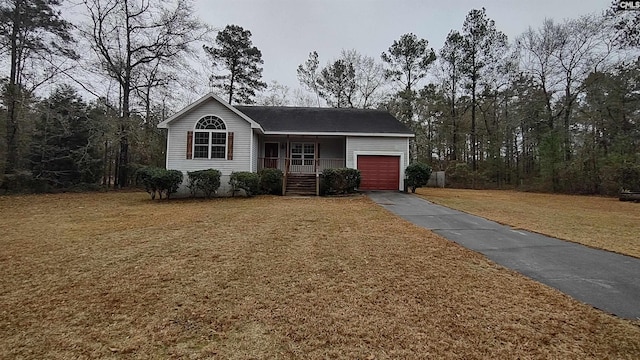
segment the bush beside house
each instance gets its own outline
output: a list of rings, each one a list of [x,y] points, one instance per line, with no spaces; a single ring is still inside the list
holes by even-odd
[[[175,193],[178,189],[183,180],[183,175],[181,171],[175,170],[167,170],[155,167],[144,167],[137,170],[136,175],[136,180],[138,184],[142,184],[151,197],[151,199],[155,199],[157,193],[161,200],[164,193],[168,200],[171,194]]]
[[[188,187],[193,198],[199,193],[203,194],[205,197],[210,198],[216,193],[221,184],[220,180],[221,172],[215,169],[206,169],[197,171],[187,172],[188,178]]]
[[[260,188],[260,176],[256,173],[242,171],[244,172],[232,172],[230,178],[229,183],[232,188],[232,196],[236,196],[234,194],[240,190],[245,190],[246,195],[250,197],[254,195],[259,194]]]
[[[284,175],[280,169],[261,169],[258,173],[242,171],[230,173],[228,184],[231,188],[231,196],[235,196],[238,192],[242,191],[249,197],[260,194],[281,195]],[[178,170],[167,170],[155,167],[142,167],[136,171],[136,183],[143,186],[153,200],[158,196],[161,200],[164,195],[167,199],[178,190],[183,181],[183,173]],[[320,187],[321,195],[331,195],[355,193],[361,182],[360,170],[348,168],[331,168],[322,171]],[[216,169],[207,169],[187,172],[187,188],[191,197],[202,196],[210,198],[217,194],[222,184],[221,180],[222,176],[220,171]]]
[[[260,192],[263,194],[282,195],[282,187],[283,173],[281,170],[273,168],[264,168],[258,172],[260,180]]]
[[[405,171],[406,179],[406,184],[413,194],[417,188],[425,186],[428,182],[431,175],[432,169],[428,165],[421,163],[416,162],[408,166]]]
[[[348,168],[331,168],[323,170],[322,174],[320,190],[322,195],[343,194],[354,193],[361,183],[361,175],[359,170]]]

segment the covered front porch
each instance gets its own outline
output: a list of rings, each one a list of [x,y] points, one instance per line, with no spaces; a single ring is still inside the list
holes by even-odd
[[[280,169],[285,175],[294,174],[312,174],[317,175],[327,168],[340,168],[346,166],[346,140],[344,136],[264,136],[260,141],[257,169],[272,168]]]

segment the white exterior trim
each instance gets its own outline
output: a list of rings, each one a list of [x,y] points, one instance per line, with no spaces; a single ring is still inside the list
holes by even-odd
[[[400,157],[400,166],[399,191],[404,190],[405,166],[405,152],[389,151],[353,151],[354,163],[354,168],[358,170],[358,156],[361,155],[368,156],[366,155],[381,156],[393,156]]]
[[[250,157],[249,172],[254,172],[253,165],[254,144],[254,132],[252,128],[251,132],[250,141],[250,152],[251,156]]]
[[[410,153],[411,155],[410,148],[410,141],[407,141],[407,153],[406,151],[407,156],[411,156]],[[408,162],[407,162],[406,166],[408,166],[410,161]]]
[[[213,93],[209,93],[184,108],[171,116],[157,125],[158,128],[168,128],[169,123],[175,120],[198,106],[207,100],[211,99],[215,100],[243,119],[250,123],[252,128],[258,129],[264,133],[264,131],[261,126],[261,125],[256,122],[219,97]]]
[[[339,132],[302,132],[280,131],[267,131],[263,133],[266,135],[280,135],[303,136],[351,136],[374,137],[397,137],[412,138],[416,136],[413,134],[389,133],[361,133]]]
[[[167,128],[167,135],[165,151],[165,169],[169,169],[169,149],[171,149],[170,145],[171,133],[171,128]]]
[[[194,137],[192,143],[192,159],[196,160],[199,159],[210,159],[208,160],[217,159],[223,159],[221,158],[211,158],[211,151],[212,153],[211,147],[213,146],[212,141],[212,133],[225,133],[224,159],[227,160],[228,150],[228,136],[229,132],[227,128],[227,123],[220,115],[214,114],[209,113],[200,117],[200,119],[194,123],[193,130],[193,135]],[[195,158],[195,149],[196,145],[195,140],[195,132],[205,132],[209,133],[209,144],[207,145],[208,157],[206,158]],[[215,130],[199,129],[196,128],[199,122],[206,117],[214,117],[219,119],[223,124],[225,129],[223,130],[213,129]],[[197,146],[202,146],[201,144]]]

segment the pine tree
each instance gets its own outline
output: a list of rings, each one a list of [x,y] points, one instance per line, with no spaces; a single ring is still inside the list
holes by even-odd
[[[478,87],[483,76],[483,71],[487,68],[494,65],[506,49],[507,43],[507,37],[501,32],[496,29],[495,22],[487,17],[486,11],[483,7],[481,10],[474,9],[469,12],[463,25],[463,52],[465,61],[463,63],[462,72],[469,81],[469,89],[471,97],[471,131],[472,165],[473,172],[478,169],[477,162],[478,151],[477,146],[477,135],[476,116],[478,104]]]
[[[316,97],[318,107],[320,107],[320,90],[318,85],[319,71],[319,66],[318,53],[315,51],[309,53],[309,57],[307,61],[303,64],[299,65],[297,71],[297,76],[300,83],[310,91],[314,93]]]
[[[227,96],[228,104],[234,102],[244,104],[254,103],[253,98],[259,90],[265,89],[268,85],[261,81],[262,75],[262,69],[259,65],[263,64],[261,51],[251,43],[251,32],[237,25],[227,25],[224,30],[217,34],[215,47],[202,46],[210,56],[215,65],[221,65],[227,73],[220,75],[213,74],[211,79],[215,87],[221,89]]]
[[[75,90],[68,86],[62,86],[57,88],[52,95],[41,103],[40,116],[36,123],[36,129],[32,141],[30,161],[33,178],[52,188],[67,188],[82,183],[96,183],[101,175],[101,157],[99,146],[100,124],[89,116],[90,110]]]
[[[320,94],[327,102],[330,107],[341,108],[354,107],[353,101],[354,93],[356,88],[355,77],[355,70],[352,64],[340,59],[322,69],[318,81],[318,85],[320,90]]]
[[[9,0],[0,2],[0,49],[8,49],[10,73],[3,91],[4,98],[3,102],[7,109],[6,128],[6,148],[7,146],[5,173],[11,173],[18,169],[20,160],[18,142],[20,131],[20,121],[24,100],[30,97],[29,90],[24,83],[24,79],[28,72],[29,61],[45,55],[60,55],[68,57],[76,56],[69,46],[72,40],[70,33],[71,24],[61,18],[60,13],[57,9],[61,4],[61,0]],[[40,68],[31,66],[33,70]]]
[[[451,123],[452,139],[449,149],[450,160],[457,161],[459,154],[458,150],[460,138],[459,127],[460,129],[457,99],[461,84],[461,67],[464,60],[463,47],[463,38],[458,31],[452,30],[447,37],[444,45],[440,52],[440,60],[444,66],[447,78],[445,80],[449,104],[449,114]]]
[[[403,121],[410,123],[413,119],[413,102],[416,97],[416,86],[420,80],[426,77],[428,68],[435,61],[436,57],[434,50],[427,47],[429,42],[425,39],[418,39],[415,34],[409,33],[401,36],[399,40],[394,41],[388,51],[381,54],[381,58],[387,65],[385,72],[385,77],[401,85],[401,89],[398,93],[399,100],[403,104],[401,107],[402,111],[400,115]]]

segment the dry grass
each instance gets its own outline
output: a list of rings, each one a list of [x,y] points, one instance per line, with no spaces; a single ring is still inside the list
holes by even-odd
[[[640,258],[640,204],[629,202],[621,202],[614,198],[527,193],[513,191],[444,189],[424,188],[418,190],[418,194],[433,202],[487,218],[497,222],[594,247]]]
[[[0,271],[0,358],[50,359],[89,358],[163,358],[278,359],[301,358],[389,359],[407,358],[634,359],[640,358],[640,328],[627,321],[614,318],[547,287],[490,263],[483,257],[396,218],[366,198],[298,199],[277,197],[151,202],[141,193],[110,193],[12,197],[0,197]]]

